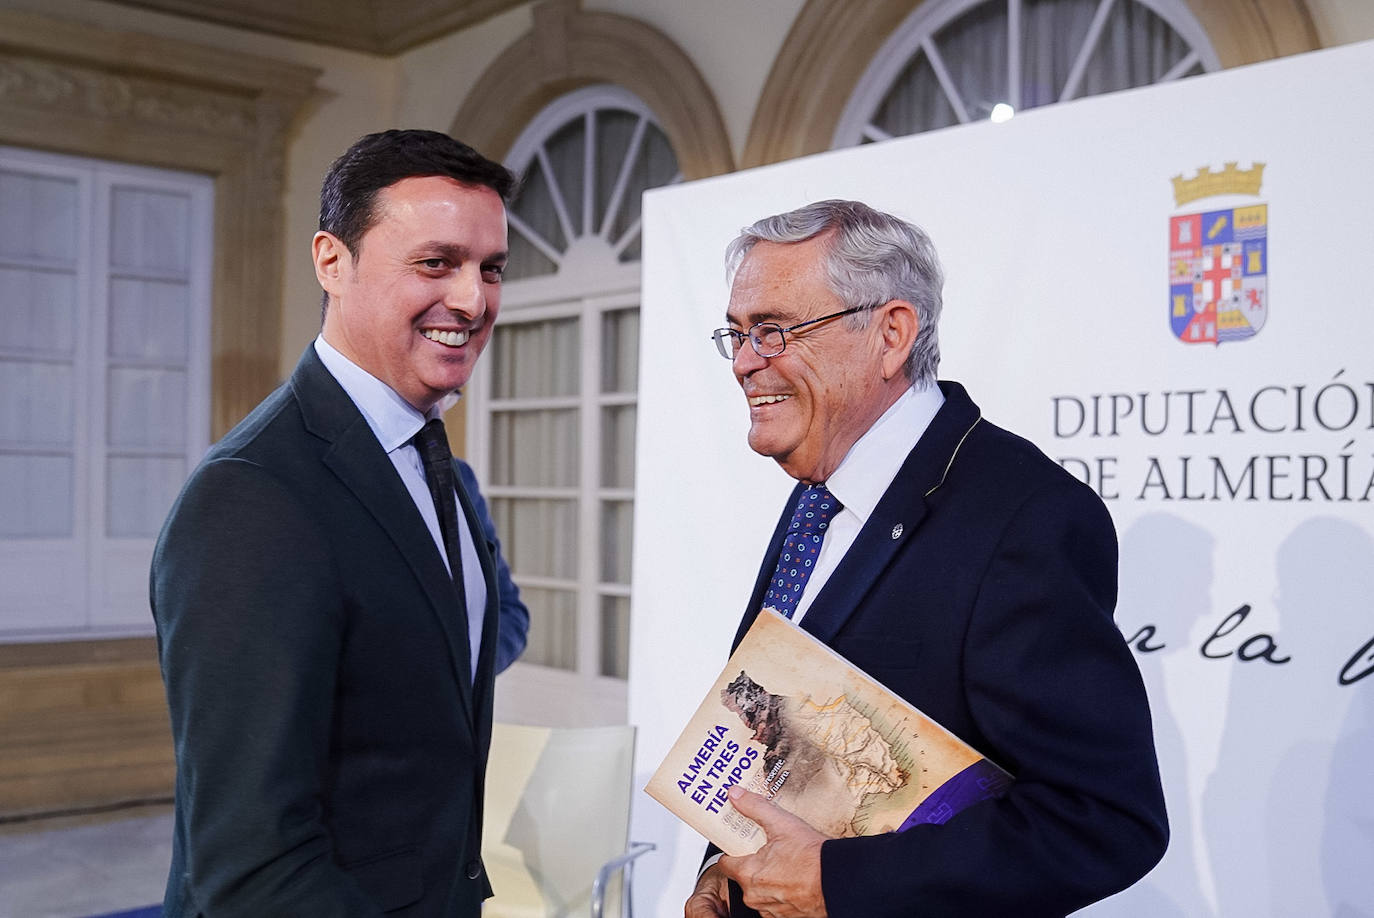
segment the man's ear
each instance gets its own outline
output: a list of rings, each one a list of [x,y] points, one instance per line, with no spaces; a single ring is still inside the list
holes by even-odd
[[[882,354],[881,364],[882,378],[887,381],[904,372],[904,367],[920,327],[920,323],[913,304],[904,300],[892,300],[883,306],[876,320],[880,327]]]
[[[341,283],[346,259],[351,257],[346,246],[334,235],[325,231],[318,231],[314,236],[312,242],[313,261],[317,280],[328,295],[336,298],[341,291]]]

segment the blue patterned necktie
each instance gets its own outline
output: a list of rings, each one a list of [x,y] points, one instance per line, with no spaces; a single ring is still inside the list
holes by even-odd
[[[842,506],[823,484],[806,487],[800,496],[784,541],[778,564],[763,602],[764,608],[773,608],[790,619],[793,615],[818,556],[824,535],[834,514],[841,510]]]

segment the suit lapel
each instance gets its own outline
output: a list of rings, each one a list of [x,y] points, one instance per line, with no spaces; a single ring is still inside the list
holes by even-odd
[[[827,643],[859,607],[870,586],[877,581],[896,555],[907,543],[926,516],[925,489],[906,481],[901,471],[879,502],[855,540],[802,619],[801,627]],[[903,465],[903,471],[917,456],[918,446]]]
[[[426,596],[446,638],[455,675],[469,723],[472,719],[473,697],[468,637],[461,627],[465,617],[459,615],[458,594],[420,514],[395,469],[356,406],[318,358],[313,346],[308,347],[290,381],[309,431],[330,443],[321,460],[360,502],[396,546]]]
[[[479,559],[485,587],[486,600],[484,606],[475,684],[479,690],[493,685],[495,661],[499,627],[499,596],[495,573],[496,569],[495,560],[490,554],[481,524],[471,499],[464,489],[461,477],[455,463],[454,472],[455,490]],[[489,705],[475,703],[469,706],[469,716],[473,718],[473,711],[484,712],[491,710]],[[485,732],[477,729],[479,725],[474,720],[473,727],[480,737]],[[469,667],[464,669],[465,674],[469,671]]]
[[[828,643],[859,608],[867,592],[911,540],[928,513],[928,499],[938,490],[967,436],[980,419],[979,411],[960,384],[941,382],[945,402],[910,453],[855,540],[801,620],[801,627]],[[781,549],[791,509],[799,493],[795,490],[776,531],[736,642],[740,640],[756,616]]]

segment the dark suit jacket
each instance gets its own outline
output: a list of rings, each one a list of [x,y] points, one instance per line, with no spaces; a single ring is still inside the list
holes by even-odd
[[[943,826],[921,825],[897,834],[825,841],[821,858],[823,889],[831,918],[896,918],[900,916],[1059,916],[1127,887],[1157,863],[1167,844],[1167,827],[1145,691],[1134,660],[1113,621],[1117,564],[1114,524],[1097,496],[1026,441],[986,422],[960,385],[941,382],[946,401],[800,625],[1009,771],[1017,778],[1006,798],[969,807]],[[797,494],[795,490],[773,537],[736,643],[759,610]],[[733,916],[751,915],[734,890]]]
[[[473,916],[490,890],[480,864],[481,805],[491,723],[498,592],[486,539],[475,538],[486,580],[487,604],[475,681],[458,594],[418,510],[367,423],[310,346],[290,379],[212,449],[184,487],[159,538],[152,567],[152,600],[178,763],[174,847],[164,914],[169,916]],[[483,530],[461,485],[458,496],[474,536]]]

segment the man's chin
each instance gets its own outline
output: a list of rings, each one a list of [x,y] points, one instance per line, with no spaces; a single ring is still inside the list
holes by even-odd
[[[470,374],[463,374],[462,382],[458,382],[456,376],[448,377],[432,377],[421,380],[411,394],[402,394],[407,401],[419,410],[425,412],[435,405],[440,406],[441,412],[447,411],[456,401]]]
[[[747,443],[753,451],[761,456],[772,459],[785,468],[787,458],[792,452],[791,445],[782,443],[768,431],[755,428],[751,428]]]
[[[759,455],[770,458],[775,458],[776,444],[772,442],[766,432],[759,430],[759,424],[751,426],[747,441],[750,448]]]
[[[423,384],[441,397],[462,389],[468,382],[472,374],[472,364],[467,361],[455,362],[449,360],[422,378]]]

